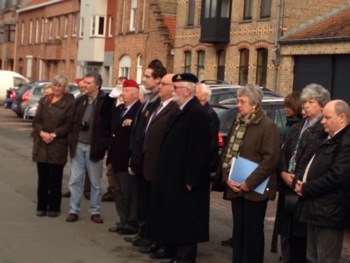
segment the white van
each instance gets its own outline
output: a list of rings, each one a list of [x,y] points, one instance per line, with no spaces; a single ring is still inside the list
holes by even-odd
[[[29,82],[30,81],[23,76],[16,72],[4,70],[0,70],[0,105],[3,105],[6,98],[6,91],[10,88],[18,87],[18,85]]]

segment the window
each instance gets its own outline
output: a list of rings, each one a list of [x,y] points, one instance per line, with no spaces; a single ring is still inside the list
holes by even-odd
[[[218,0],[205,0],[205,7],[204,14],[204,18],[212,18],[216,17],[217,9]]]
[[[4,41],[7,42],[14,42],[15,40],[15,33],[16,25],[12,24],[6,24],[5,26],[5,30]]]
[[[270,18],[271,14],[271,0],[261,0],[261,7],[260,14],[260,18]]]
[[[221,5],[221,10],[220,17],[225,18],[229,18],[230,16],[231,0],[222,0]]]
[[[41,34],[40,38],[42,39],[40,39],[41,43],[43,43],[45,38],[45,20],[43,17],[41,20]]]
[[[0,43],[4,43],[4,26],[0,26]]]
[[[22,22],[21,25],[21,45],[25,44],[24,43],[24,22]]]
[[[243,49],[241,50],[240,51],[240,58],[239,75],[239,85],[244,85],[248,83],[248,75],[249,57],[249,50],[247,49]]]
[[[119,76],[124,76],[128,78],[130,77],[131,60],[129,56],[125,55],[120,59],[119,68]]]
[[[30,24],[29,35],[29,44],[32,44],[32,40],[33,28],[33,24],[32,20],[30,20]]]
[[[82,37],[84,36],[84,17],[81,17],[80,20],[80,29],[79,36]]]
[[[189,0],[188,5],[188,13],[187,22],[187,26],[194,26],[195,7],[195,0]]]
[[[135,31],[136,18],[137,4],[137,0],[131,0],[131,6],[130,21],[130,25],[129,30],[131,31]]]
[[[142,55],[139,55],[137,59],[137,75],[136,79],[137,83],[141,83],[142,79],[142,66],[143,62]]]
[[[185,59],[184,72],[189,73],[191,73],[191,53],[190,51],[186,51],[185,54]]]
[[[36,22],[35,33],[36,31],[35,36],[35,43],[38,44],[39,42],[39,19],[36,19]]]
[[[77,27],[78,25],[77,21],[78,23],[78,16],[76,12],[74,15],[73,13],[73,25],[72,36],[76,36],[77,32]]]
[[[225,51],[223,50],[221,50],[217,52],[217,80],[225,80]]]
[[[109,29],[108,27],[108,36],[111,37],[113,36],[112,30],[113,20],[113,16],[109,16],[109,20],[108,25]]]
[[[268,50],[264,48],[262,48],[257,50],[257,64],[256,81],[257,85],[258,85],[262,87],[266,87],[267,69],[268,54]]]
[[[91,36],[105,36],[105,17],[103,16],[99,16],[95,15],[97,16],[92,16],[91,31]]]
[[[68,16],[66,16],[68,15],[64,16],[64,37],[67,37],[68,35]]]
[[[49,39],[52,39],[52,23],[53,23],[52,19],[53,18],[49,19]]]
[[[57,17],[56,20],[56,38],[60,38],[60,17]]]
[[[205,60],[205,53],[204,51],[200,51],[196,54],[198,54],[197,67],[197,76],[199,80],[203,80],[204,78],[204,72],[205,66],[204,68]]]
[[[252,14],[253,0],[245,0],[244,3],[244,7],[243,20],[251,20],[252,18]]]

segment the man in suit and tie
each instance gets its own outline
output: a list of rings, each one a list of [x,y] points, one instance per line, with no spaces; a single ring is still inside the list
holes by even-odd
[[[124,103],[116,107],[114,105],[115,99],[108,96],[106,97],[102,114],[111,114],[111,133],[112,135],[110,148],[108,154],[112,167],[115,206],[120,219],[120,222],[114,227],[109,228],[109,232],[116,232],[122,235],[136,234],[138,230],[138,224],[137,197],[136,178],[128,173],[128,169],[130,154],[130,140],[131,130],[137,113],[141,105],[139,98],[139,86],[134,80],[125,80],[123,84],[122,95],[123,101]]]
[[[147,221],[149,214],[149,205],[152,189],[152,184],[155,177],[159,159],[159,155],[164,137],[176,115],[179,110],[178,105],[173,101],[172,94],[174,92],[172,78],[175,74],[167,74],[162,78],[158,87],[160,92],[158,94],[160,101],[159,105],[150,117],[146,126],[143,144],[143,176],[145,180],[145,189],[143,197],[144,201],[144,209],[146,212],[146,220],[145,224],[146,230],[146,239],[147,237]],[[159,251],[155,251],[162,247],[159,244],[154,243],[149,246],[142,247],[141,252],[147,253],[152,252],[153,258],[166,258],[170,253],[164,246]]]

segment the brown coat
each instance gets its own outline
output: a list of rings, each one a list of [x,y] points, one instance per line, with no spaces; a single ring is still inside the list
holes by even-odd
[[[243,195],[244,198],[251,201],[261,201],[267,199],[274,200],[276,193],[276,169],[279,162],[280,140],[279,130],[275,124],[261,111],[252,121],[246,130],[240,152],[240,156],[259,164],[252,174],[245,181],[247,185],[250,189],[254,189],[270,175],[270,178],[266,190],[263,195],[253,191],[245,192]],[[238,197],[238,194],[234,192],[228,186],[226,198],[231,199]],[[223,182],[227,181],[228,177],[228,173],[223,173]],[[226,146],[223,153],[223,158],[226,156],[227,148]],[[235,127],[235,123],[231,129],[231,134]]]
[[[34,142],[33,149],[33,156],[32,154],[33,161],[60,165],[64,165],[67,161],[68,149],[68,135],[72,128],[72,121],[74,109],[74,97],[70,94],[65,94],[63,98],[56,102],[50,105],[48,97],[46,96],[40,99],[36,114],[33,121],[33,130],[32,134]],[[56,132],[56,138],[49,144],[44,143],[39,136],[41,130],[48,132]]]

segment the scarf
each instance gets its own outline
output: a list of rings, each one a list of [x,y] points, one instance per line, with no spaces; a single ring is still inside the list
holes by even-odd
[[[251,123],[251,122],[255,117],[261,110],[257,108],[254,112],[246,116],[241,116],[239,113],[233,125],[234,129],[230,138],[229,143],[225,157],[222,165],[223,171],[228,171],[231,165],[232,159],[233,157],[237,157],[239,155],[240,149],[243,143],[244,136],[247,128]]]

